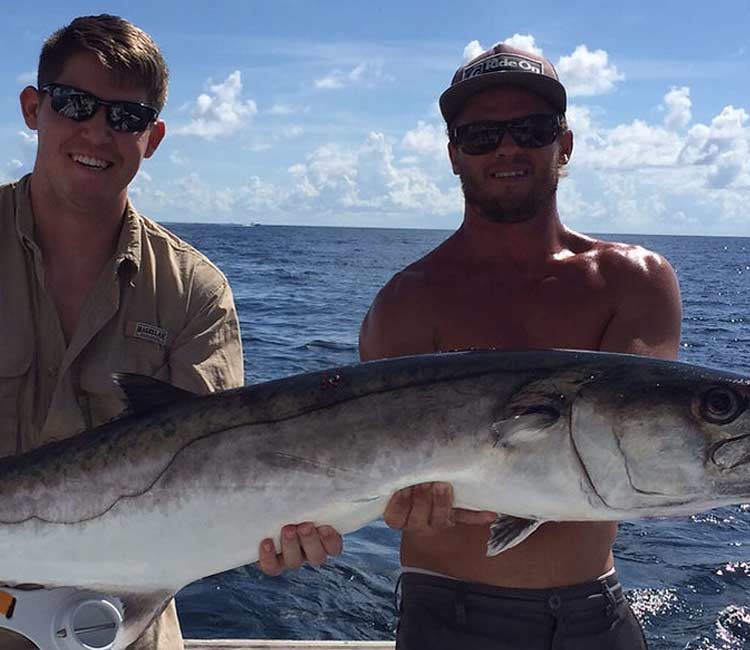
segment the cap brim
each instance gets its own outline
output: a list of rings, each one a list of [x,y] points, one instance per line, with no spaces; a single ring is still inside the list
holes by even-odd
[[[501,85],[512,85],[522,87],[540,96],[551,104],[555,110],[564,114],[566,110],[566,91],[560,82],[548,76],[523,72],[506,72],[486,74],[469,79],[453,85],[443,92],[439,100],[440,110],[447,124],[451,123],[469,97],[485,89]]]

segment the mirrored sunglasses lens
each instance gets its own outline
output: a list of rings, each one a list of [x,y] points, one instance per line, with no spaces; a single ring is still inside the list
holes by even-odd
[[[458,127],[453,131],[452,142],[463,152],[470,155],[483,155],[494,151],[498,146],[504,134],[507,130],[517,146],[525,148],[539,148],[552,144],[560,131],[560,124],[558,116],[549,114],[534,114],[517,120],[505,121],[489,121],[466,124]]]
[[[88,119],[94,115],[98,106],[98,102],[93,96],[82,93],[57,92],[52,95],[52,107],[56,112],[65,117],[78,121],[82,121]]]
[[[133,133],[143,131],[148,127],[149,123],[156,119],[156,113],[153,109],[136,103],[128,102],[115,102],[108,107],[108,118],[110,126],[117,131]]]
[[[503,129],[496,127],[467,125],[469,128],[457,132],[459,146],[462,151],[470,155],[479,155],[489,153],[495,149],[503,133]]]
[[[531,148],[540,148],[551,144],[557,136],[557,124],[551,117],[546,116],[533,116],[524,120],[522,123],[509,125],[509,130],[517,145],[522,147]]]

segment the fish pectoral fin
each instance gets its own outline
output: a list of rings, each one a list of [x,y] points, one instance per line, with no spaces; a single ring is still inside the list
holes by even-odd
[[[116,593],[112,594],[121,602],[123,619],[119,627],[112,650],[118,650],[127,648],[144,634],[155,619],[159,617],[169,604],[174,595],[172,592],[163,592],[149,593]],[[147,643],[147,647],[152,647],[151,643]],[[152,643],[157,641],[153,638]]]
[[[487,543],[487,557],[493,557],[515,546],[523,541],[535,531],[540,526],[544,523],[543,521],[526,519],[507,515],[500,515],[490,526],[491,533]]]
[[[536,444],[550,437],[546,429],[557,421],[557,417],[546,411],[542,412],[531,412],[520,415],[516,415],[496,422],[491,426],[496,441],[495,446],[511,449]]]

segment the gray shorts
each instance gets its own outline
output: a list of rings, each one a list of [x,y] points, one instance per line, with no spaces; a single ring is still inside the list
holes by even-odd
[[[396,645],[396,650],[645,650],[647,646],[641,627],[624,597],[622,588],[615,574],[588,583],[555,589],[525,589],[503,588],[414,573],[404,573],[401,577],[400,617]]]

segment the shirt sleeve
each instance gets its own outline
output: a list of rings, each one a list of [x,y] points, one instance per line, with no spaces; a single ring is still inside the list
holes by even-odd
[[[214,391],[242,386],[244,381],[243,352],[238,319],[231,289],[226,280],[207,302],[199,310],[177,337],[172,347],[169,358],[169,382],[183,389],[202,394]]]

